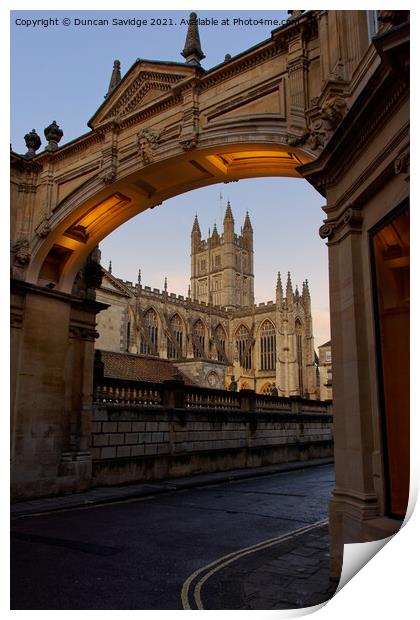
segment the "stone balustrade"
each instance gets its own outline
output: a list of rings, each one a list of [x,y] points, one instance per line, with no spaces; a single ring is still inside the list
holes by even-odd
[[[202,388],[173,380],[160,383],[143,382],[102,377],[95,382],[91,442],[94,483],[102,485],[120,484],[142,480],[149,480],[285,462],[333,456],[332,424],[332,403],[303,399],[296,397],[289,398],[260,395],[251,390],[235,392]]]

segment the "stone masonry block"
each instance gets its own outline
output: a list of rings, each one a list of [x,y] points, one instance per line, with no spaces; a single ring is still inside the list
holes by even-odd
[[[136,444],[138,443],[139,435],[138,433],[127,433],[125,434],[124,443],[127,444]]]
[[[99,434],[97,435],[93,435],[93,446],[107,446],[109,443],[109,435],[107,434]]]
[[[141,432],[145,431],[146,422],[133,422],[132,425],[132,431],[135,432]]]
[[[149,444],[145,446],[145,453],[146,455],[150,455],[157,454],[157,445],[155,444]]]
[[[106,458],[115,458],[116,456],[116,447],[103,447],[101,451],[101,458],[105,459]]]
[[[124,443],[124,433],[111,433],[109,436],[109,445],[113,445],[122,444]]]
[[[129,422],[125,421],[126,422],[118,422],[118,432],[131,432],[131,424],[133,423]]]
[[[113,433],[117,432],[117,422],[103,422],[102,425],[102,431],[104,432]]]
[[[131,449],[131,456],[134,457],[139,456],[143,456],[145,453],[145,446],[143,445],[138,445],[136,446],[131,446],[130,451]]]
[[[130,455],[130,446],[118,446],[117,449],[117,457],[129,457]]]
[[[153,432],[158,430],[158,422],[146,422],[146,431],[151,431]]]
[[[100,433],[102,430],[102,422],[92,422],[91,427],[91,432],[94,433]]]

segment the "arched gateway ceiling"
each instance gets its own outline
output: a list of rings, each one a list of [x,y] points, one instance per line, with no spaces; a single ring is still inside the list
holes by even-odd
[[[325,12],[312,11],[300,16],[273,32],[270,39],[208,71],[204,71],[199,64],[200,52],[196,26],[190,26],[184,51],[187,63],[161,62],[138,59],[121,80],[116,60],[107,97],[89,122],[91,132],[59,148],[60,130],[54,125],[50,126],[49,144],[43,153],[35,156],[32,148],[24,157],[12,153],[12,191],[14,276],[27,282],[71,292],[74,277],[88,255],[105,236],[133,216],[174,196],[206,185],[262,176],[298,176],[297,167],[315,158],[341,119],[345,106],[338,89],[322,91],[321,79],[326,64],[318,33]]]

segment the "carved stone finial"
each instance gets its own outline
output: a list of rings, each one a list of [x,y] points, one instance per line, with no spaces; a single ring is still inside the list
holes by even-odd
[[[288,21],[295,19],[301,16],[304,12],[304,10],[288,10],[287,13],[289,14]]]
[[[165,277],[164,282],[164,291],[166,294],[167,290],[167,277]]]
[[[113,91],[121,81],[121,73],[120,69],[121,65],[120,61],[116,59],[114,62],[113,69],[111,77],[107,94],[106,93],[105,98],[108,98]]]
[[[112,262],[110,259],[109,264],[108,270],[111,275],[112,273]]]
[[[225,60],[225,62],[229,61],[232,57],[231,56],[228,52],[227,54],[225,54],[224,62]]]
[[[41,144],[41,140],[39,136],[33,128],[32,131],[24,136],[25,143],[28,150],[24,157],[28,158],[32,158],[36,154],[36,150],[40,148]]]
[[[141,269],[139,269],[138,272],[138,277],[137,281],[139,288],[141,285]]]
[[[191,298],[191,287],[189,284],[188,289],[188,298]]]
[[[194,12],[190,13],[188,29],[184,48],[181,54],[185,59],[187,64],[197,66],[201,66],[199,62],[205,58],[204,52],[202,52],[198,27],[197,14]]]
[[[44,130],[45,139],[46,137],[48,144],[44,150],[50,151],[54,151],[58,149],[58,144],[63,136],[63,132],[55,120]]]

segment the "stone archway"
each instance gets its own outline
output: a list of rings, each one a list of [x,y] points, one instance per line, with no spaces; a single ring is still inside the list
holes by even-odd
[[[389,467],[386,443],[386,413],[381,403],[381,333],[375,333],[375,294],[372,283],[371,234],[377,225],[407,202],[409,172],[408,11],[379,11],[371,21],[365,11],[300,11],[263,42],[207,72],[199,67],[199,56],[192,46],[184,64],[138,60],[121,80],[116,66],[107,98],[89,122],[91,132],[60,148],[61,132],[54,122],[48,129],[48,147],[38,155],[39,137],[27,134],[27,154],[11,153],[12,251],[12,492],[14,497],[42,496],[89,487],[91,465],[89,448],[95,315],[101,308],[93,296],[99,273],[92,252],[101,239],[128,218],[173,196],[209,184],[265,175],[306,177],[326,198],[326,220],[319,232],[329,247],[332,347],[334,370],[335,408],[340,412],[335,425],[336,484],[330,512],[334,575],[340,575],[342,543],[372,540],[394,533],[398,527],[389,508],[389,481],[395,473]],[[377,38],[370,26],[374,21],[379,29]]]

